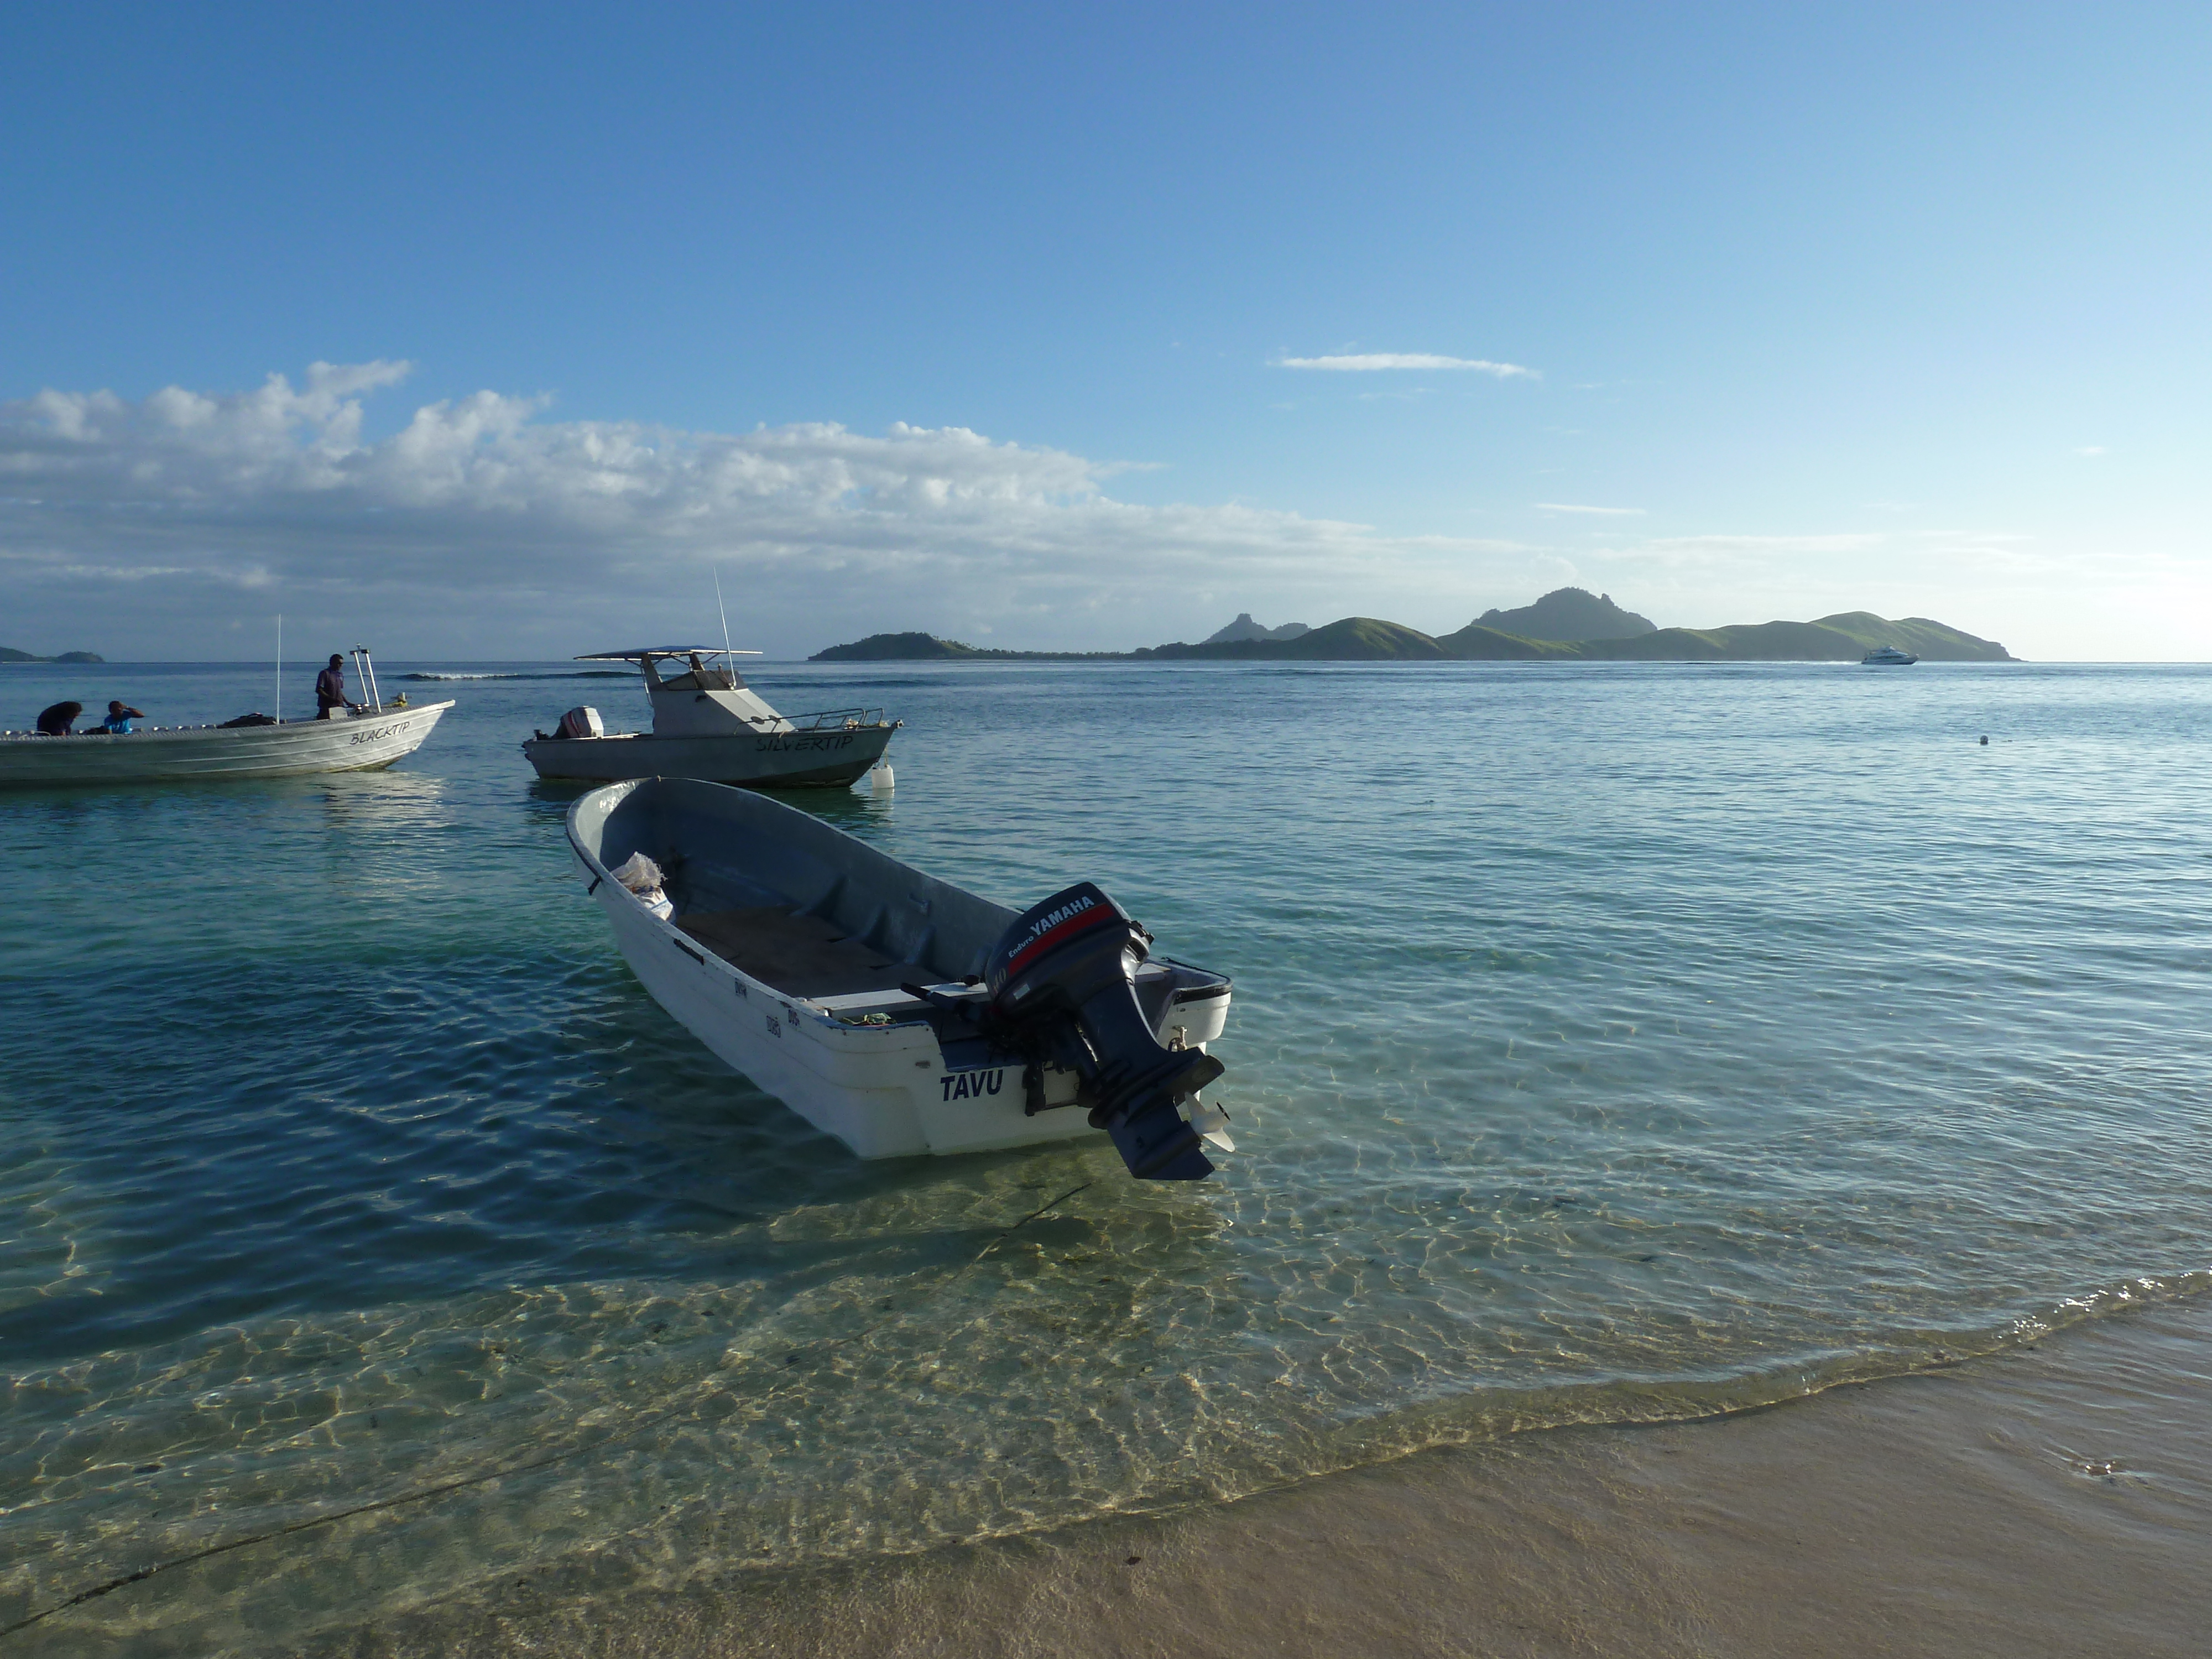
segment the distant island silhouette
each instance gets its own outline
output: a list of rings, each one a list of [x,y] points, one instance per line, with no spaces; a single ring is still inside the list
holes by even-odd
[[[1248,611],[1200,644],[1176,642],[1127,652],[1062,653],[981,648],[921,632],[880,634],[814,653],[811,661],[1227,659],[1231,660],[1858,661],[1868,651],[1894,645],[1927,661],[2014,661],[2003,646],[1928,618],[1886,619],[1866,611],[1841,612],[1809,622],[1778,621],[1706,629],[1660,628],[1604,596],[1567,586],[1515,611],[1492,610],[1454,633],[1435,637],[1399,623],[1354,616],[1310,629],[1296,623],[1266,629]],[[1567,637],[1524,631],[1539,628],[1594,630]]]
[[[51,657],[39,655],[9,647],[0,647],[0,663],[39,664],[102,664],[106,660],[100,654],[88,651],[71,651]]]
[[[975,647],[921,632],[901,632],[873,635],[857,641],[830,647],[807,659],[811,661],[882,661],[967,660],[1131,660],[1133,653],[1109,652],[1079,653],[1033,652]]]

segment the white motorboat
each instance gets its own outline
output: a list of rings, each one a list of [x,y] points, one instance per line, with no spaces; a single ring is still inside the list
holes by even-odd
[[[356,660],[371,690],[371,702],[357,709],[337,708],[330,718],[290,722],[252,716],[228,725],[150,728],[123,734],[94,732],[58,737],[11,732],[0,734],[0,786],[33,787],[94,783],[138,783],[278,776],[379,769],[391,766],[421,746],[452,702],[410,706],[402,700],[386,704],[376,692],[366,652],[356,649]]]
[[[521,746],[542,779],[605,782],[650,777],[685,777],[750,787],[842,787],[854,783],[880,760],[901,722],[886,722],[880,708],[847,708],[786,718],[748,687],[734,659],[759,653],[710,647],[653,647],[592,653],[577,661],[638,663],[651,702],[652,732],[605,732],[595,708],[572,709],[554,734],[538,733]]]
[[[1885,646],[1868,652],[1862,659],[1862,665],[1913,665],[1919,660],[1917,655],[1890,646]]]
[[[756,793],[690,780],[659,778],[602,787],[578,799],[566,818],[570,846],[630,968],[657,1002],[722,1059],[866,1159],[1014,1147],[1106,1131],[1139,1177],[1198,1180],[1212,1170],[1204,1146],[1230,1149],[1226,1115],[1198,1093],[1223,1070],[1204,1048],[1224,1030],[1231,993],[1226,976],[1149,952],[1147,935],[1095,885],[1070,887],[1022,914],[916,871],[806,812]]]

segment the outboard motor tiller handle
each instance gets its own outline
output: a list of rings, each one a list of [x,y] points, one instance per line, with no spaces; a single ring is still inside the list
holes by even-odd
[[[1133,1176],[1147,1179],[1203,1180],[1214,1168],[1202,1150],[1199,1133],[1179,1114],[1177,1103],[1222,1074],[1221,1063],[1199,1049],[1169,1049],[1159,1042],[1135,997],[1134,971],[1149,957],[1143,930],[1095,884],[1085,882],[1054,895],[1023,915],[1003,935],[988,958],[983,979],[994,1013],[1000,1021],[1036,1032],[1057,1055],[1073,1065],[1095,1099],[1090,1121],[1109,1133]]]

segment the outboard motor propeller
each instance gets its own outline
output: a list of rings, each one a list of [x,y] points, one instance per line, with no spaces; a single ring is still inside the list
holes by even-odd
[[[1158,1042],[1136,998],[1133,973],[1149,957],[1146,935],[1125,911],[1094,884],[1085,882],[1056,893],[1024,914],[993,947],[983,979],[996,1018],[1042,1046],[1060,1066],[1076,1071],[1091,1103],[1090,1122],[1109,1133],[1134,1176],[1165,1180],[1202,1180],[1215,1168],[1201,1149],[1199,1132],[1179,1114],[1177,1103],[1224,1073],[1221,1062],[1200,1049],[1170,1049]]]

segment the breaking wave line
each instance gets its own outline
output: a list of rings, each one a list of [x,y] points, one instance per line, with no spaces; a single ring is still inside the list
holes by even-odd
[[[639,679],[641,676],[629,671],[617,670],[541,672],[412,672],[396,677],[403,680],[420,682],[447,682],[503,680],[550,680],[606,678]]]

